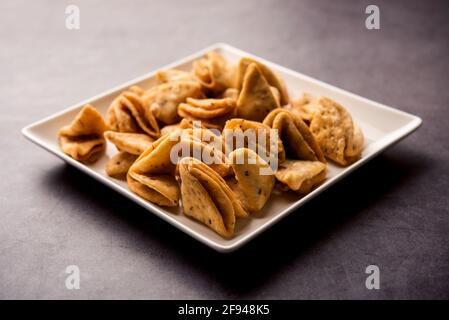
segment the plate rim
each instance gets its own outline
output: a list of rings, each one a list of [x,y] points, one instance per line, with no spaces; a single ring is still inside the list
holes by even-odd
[[[218,42],[166,65],[156,68],[145,74],[123,83],[89,98],[85,99],[62,110],[45,117],[22,128],[21,133],[30,141],[55,155],[69,164],[106,185],[169,223],[205,245],[219,252],[228,253],[235,251],[265,231],[313,198],[345,177],[388,148],[397,143],[418,129],[422,124],[422,119],[418,116],[377,102],[343,89],[267,60],[222,42]],[[252,57],[267,65],[275,68],[294,77],[303,79],[318,85],[385,110],[411,119],[408,123],[382,137],[371,146],[377,149],[346,168],[336,176],[316,188],[283,210],[279,212],[271,219],[254,230],[244,235],[237,240],[228,244],[222,244],[210,239],[166,214],[158,206],[139,197],[127,189],[109,180],[104,176],[86,166],[60,151],[54,150],[32,133],[32,129],[76,109],[80,108],[85,104],[105,97],[151,77],[159,70],[172,68],[202,56],[205,52],[219,49],[231,52],[235,54]]]

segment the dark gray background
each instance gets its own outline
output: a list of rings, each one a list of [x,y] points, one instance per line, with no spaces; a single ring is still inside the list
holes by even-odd
[[[276,299],[305,298],[449,298],[449,214],[448,210],[449,110],[449,7],[448,3],[433,1],[344,2],[322,1],[67,1],[0,1],[0,137],[1,145],[0,220],[0,298],[272,298]],[[293,69],[369,98],[423,117],[423,125],[418,131],[306,205],[235,254],[223,255],[212,251],[156,217],[27,141],[19,134],[22,127],[75,103],[219,41],[223,41]],[[365,8],[370,2],[379,5],[381,10],[381,31],[365,30]],[[65,27],[65,6],[70,3],[79,5],[81,12],[81,31],[68,31]],[[365,267],[370,264],[379,265],[381,272],[381,289],[370,291],[365,288]],[[74,263],[81,268],[81,290],[65,289],[65,267]]]

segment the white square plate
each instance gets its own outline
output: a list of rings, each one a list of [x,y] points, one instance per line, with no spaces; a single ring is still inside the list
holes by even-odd
[[[109,158],[117,151],[113,145],[108,144],[106,155],[93,165],[86,165],[76,161],[64,154],[58,146],[57,133],[62,126],[69,124],[80,110],[84,104],[91,103],[105,116],[107,108],[115,97],[123,90],[133,85],[138,85],[145,89],[152,87],[155,83],[154,71],[101,94],[79,103],[65,110],[25,127],[22,132],[28,139],[59,157],[65,161],[127,197],[191,236],[214,249],[223,252],[230,252],[238,248],[311,199],[394,143],[400,140],[418,128],[422,121],[419,117],[382,105],[275,64],[225,44],[219,43],[205,49],[171,64],[158,69],[176,68],[184,70],[189,70],[193,61],[199,58],[207,51],[213,50],[223,54],[226,58],[237,62],[241,57],[248,56],[259,60],[274,70],[285,81],[291,96],[296,97],[300,91],[310,92],[315,95],[330,97],[345,106],[362,129],[365,135],[366,141],[361,159],[345,169],[328,163],[328,176],[325,182],[305,196],[301,197],[293,193],[273,194],[267,204],[261,212],[248,219],[239,219],[236,226],[235,235],[230,239],[224,239],[208,228],[182,214],[179,208],[166,209],[146,201],[133,193],[128,188],[126,182],[111,178],[106,175],[104,169]]]

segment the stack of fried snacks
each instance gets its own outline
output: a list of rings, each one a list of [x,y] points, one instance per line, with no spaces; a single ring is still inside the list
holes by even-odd
[[[59,130],[59,140],[62,150],[74,159],[86,163],[91,163],[99,159],[105,151],[106,140],[115,145],[118,152],[106,163],[106,173],[112,178],[126,180],[131,191],[150,202],[162,206],[182,206],[184,214],[204,224],[224,238],[233,237],[237,219],[246,218],[262,210],[274,192],[294,191],[301,195],[307,194],[326,179],[328,159],[335,165],[347,166],[361,158],[364,142],[363,132],[343,106],[326,97],[316,97],[306,93],[295,99],[290,99],[284,81],[267,66],[251,58],[242,58],[236,65],[217,52],[209,52],[202,58],[193,62],[191,70],[161,70],[156,73],[156,85],[146,89],[135,86],[119,94],[108,107],[106,122],[94,107],[86,104],[71,124]]]

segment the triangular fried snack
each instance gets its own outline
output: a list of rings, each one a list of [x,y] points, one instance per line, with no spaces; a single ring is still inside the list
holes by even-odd
[[[175,179],[175,172],[177,163],[184,157],[199,156],[204,161],[208,160],[210,167],[221,175],[225,176],[230,173],[231,169],[224,154],[219,149],[214,149],[213,144],[206,144],[201,139],[196,137],[191,133],[192,129],[184,129],[184,135],[182,130],[178,130],[170,134],[165,135],[153,143],[148,149],[143,152],[130,168],[127,177],[129,186],[132,191],[152,202],[165,206],[176,206],[179,198],[178,186]]]
[[[59,143],[63,151],[74,159],[86,163],[91,163],[95,161],[104,153],[106,144],[102,133],[107,129],[107,127],[100,113],[91,105],[87,104],[81,110],[71,124],[62,128],[58,133],[59,139]]]
[[[289,105],[289,110],[298,115],[308,124],[309,124],[312,118],[314,113],[318,107],[318,99],[310,94],[308,93],[303,93],[300,97],[291,100],[291,105]]]
[[[119,132],[142,133],[146,133],[154,138],[158,138],[160,134],[159,126],[155,118],[151,112],[146,112],[143,103],[142,96],[143,90],[138,87],[133,87],[124,92],[115,99],[107,110],[108,118],[108,125],[110,130]]]
[[[174,176],[176,166],[170,161],[170,153],[172,148],[176,145],[177,141],[170,139],[170,135],[166,135],[157,140],[146,150],[139,157],[129,169],[127,177],[128,185],[131,190],[140,196],[151,202],[155,203],[162,206],[175,206],[178,204],[179,196],[178,186]]]
[[[231,63],[218,53],[212,51],[206,53],[204,57],[201,59],[194,61],[192,65],[194,74],[199,80],[206,91],[213,94],[219,94],[228,88],[232,88],[236,86],[237,67]]]
[[[281,139],[278,138],[277,141],[271,141],[271,136],[270,127],[262,123],[238,118],[233,118],[235,119],[228,120],[225,125],[222,134],[222,138],[225,145],[225,153],[228,154],[238,148],[248,148],[255,152],[264,159],[272,158],[276,155],[269,154],[276,151],[279,161],[283,161],[285,158],[285,151]],[[277,150],[271,147],[275,142],[277,146]]]
[[[280,78],[270,69],[265,65],[249,57],[241,58],[238,69],[238,73],[237,88],[240,89],[242,88],[247,71],[247,69],[252,63],[256,64],[259,69],[262,73],[269,85],[275,87],[279,91],[280,97],[280,104],[283,105],[287,104],[289,101],[287,90],[285,85],[281,78]]]
[[[349,165],[359,159],[363,150],[364,140],[363,132],[353,121],[351,116],[343,106],[328,98],[323,97],[319,99],[319,105],[313,116],[310,125],[310,130],[314,135],[324,154],[328,158],[343,166]]]
[[[317,161],[293,160],[285,160],[279,167],[279,168],[275,173],[276,178],[291,189],[301,194],[305,194],[311,191],[312,188],[322,182],[326,177],[326,166],[323,162]]]
[[[232,152],[229,156],[235,177],[227,180],[228,184],[235,193],[247,211],[253,213],[257,212],[262,209],[269,198],[273,189],[275,182],[274,174],[270,169],[269,165],[253,151],[246,148],[241,148]],[[264,167],[265,172],[261,171]]]
[[[178,170],[180,179],[183,210],[185,214],[203,223],[212,229],[220,235],[227,238],[233,235],[235,226],[235,220],[236,216],[248,216],[240,202],[226,183],[218,174],[205,164],[193,158],[183,158],[178,165]]]
[[[108,176],[119,179],[124,179],[129,169],[138,157],[137,155],[131,154],[127,152],[119,152],[110,159],[107,164],[105,170]]]
[[[279,107],[279,104],[268,83],[259,68],[254,62],[247,67],[242,86],[237,102],[236,113],[237,117],[257,121],[262,121],[268,113],[274,109]]]
[[[176,123],[181,120],[178,114],[177,108],[180,103],[185,102],[188,97],[197,98],[202,98],[203,94],[200,83],[196,81],[186,80],[176,81],[161,84],[152,88],[145,93],[142,98],[147,112],[153,114],[156,118],[158,120],[167,125]]]
[[[208,119],[212,119],[217,118],[229,113],[234,110],[236,104],[234,100],[230,98],[216,99],[199,99],[187,98],[186,103],[181,103],[178,108],[178,113],[181,117],[196,120]]]
[[[151,137],[145,134],[133,133],[126,133],[111,131],[106,131],[104,134],[105,138],[114,144],[120,152],[121,151],[126,152],[138,156],[151,146],[154,141]]]
[[[278,130],[279,134],[287,153],[287,157],[293,159],[316,161],[320,161],[325,162],[325,159],[321,150],[312,133],[302,119],[297,115],[283,108],[277,108],[268,114],[263,123],[272,128]]]

